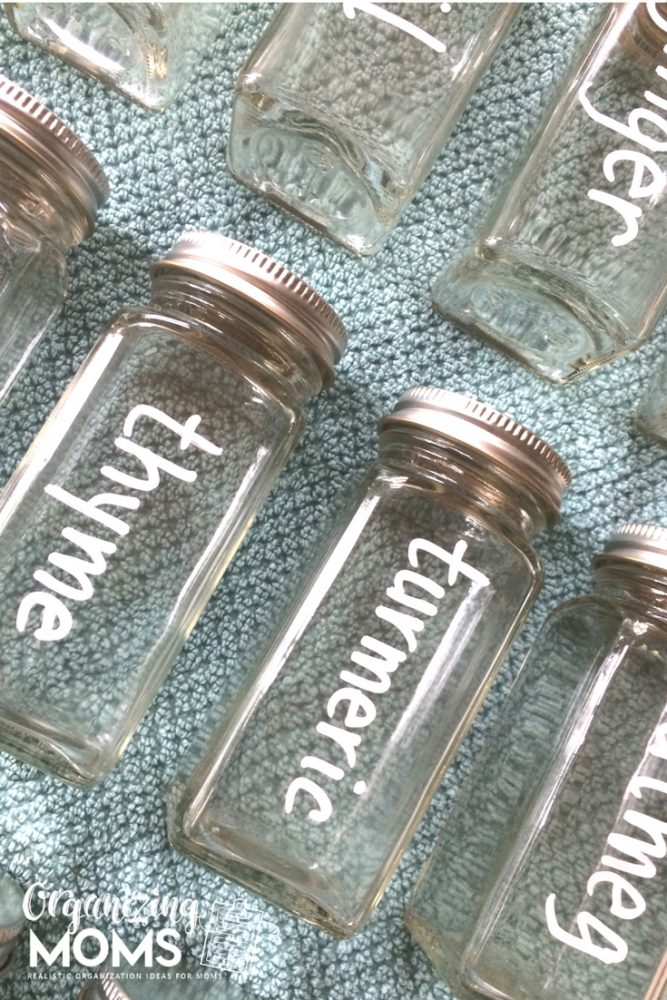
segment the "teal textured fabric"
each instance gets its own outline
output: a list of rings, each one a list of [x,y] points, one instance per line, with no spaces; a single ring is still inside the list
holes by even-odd
[[[543,592],[369,926],[344,944],[262,903],[249,920],[259,931],[247,955],[247,990],[261,1000],[391,1000],[454,1000],[404,929],[403,910],[411,887],[527,648],[550,606],[589,587],[591,558],[615,524],[625,520],[667,520],[666,453],[642,438],[632,424],[638,398],[667,343],[667,322],[641,350],[567,387],[550,386],[433,314],[429,286],[481,213],[528,137],[567,64],[568,57],[600,9],[579,5],[526,5],[426,183],[379,255],[361,261],[238,185],[227,172],[225,157],[234,79],[252,43],[270,20],[272,6],[239,6],[203,59],[187,92],[162,116],[151,114],[14,37],[5,23],[0,29],[0,70],[50,105],[87,141],[107,170],[112,192],[94,237],[70,254],[70,290],[65,310],[34,356],[0,416],[0,476],[6,480],[110,316],[125,305],[149,301],[149,261],[165,252],[184,227],[212,228],[256,246],[285,262],[315,285],[340,313],[349,328],[350,344],[335,384],[312,405],[310,428],[199,623],[122,762],[102,786],[86,794],[60,785],[6,756],[0,756],[0,864],[25,886],[37,882],[81,896],[140,892],[197,899],[207,906],[254,898],[170,850],[165,834],[165,786],[210,709],[243,675],[250,638],[269,623],[346,490],[376,453],[376,421],[411,384],[436,384],[473,395],[515,415],[548,439],[569,462],[575,479],[559,527],[538,540],[547,571]],[[68,979],[30,979],[26,937],[12,975],[0,987],[1,998],[76,997],[76,962]],[[56,943],[68,921],[46,915],[31,926],[45,942]],[[190,937],[190,954],[200,960],[204,926]],[[62,977],[61,962],[51,972]]]

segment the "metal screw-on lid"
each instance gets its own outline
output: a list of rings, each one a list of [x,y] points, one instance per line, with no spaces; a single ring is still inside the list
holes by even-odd
[[[607,540],[603,553],[595,559],[596,563],[609,557],[622,559],[635,563],[640,563],[667,573],[667,527],[652,524],[632,523],[627,523],[620,526]]]
[[[392,412],[381,420],[380,432],[396,426],[403,426],[433,433],[449,441],[461,444],[492,459],[517,478],[541,503],[549,520],[558,519],[562,499],[571,482],[571,475],[566,464],[553,448],[529,429],[510,416],[472,398],[439,388],[416,387],[410,389],[400,397]]]
[[[289,328],[312,354],[326,383],[331,381],[335,367],[347,345],[347,335],[341,320],[331,306],[304,281],[282,264],[258,250],[217,233],[196,231],[184,234],[164,258],[153,265],[154,277],[175,269],[203,277],[214,284],[242,295],[282,326]]]
[[[86,146],[68,126],[43,104],[9,79],[0,74],[0,133],[8,136],[35,160],[59,190],[67,195],[76,211],[84,215],[84,237],[93,231],[98,210],[108,197],[108,184],[102,167]]]

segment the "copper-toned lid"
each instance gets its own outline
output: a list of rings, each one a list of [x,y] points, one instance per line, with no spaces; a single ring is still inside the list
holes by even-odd
[[[10,80],[0,74],[0,131],[34,158],[60,191],[67,196],[74,210],[82,214],[84,235],[90,235],[95,225],[98,210],[108,197],[108,183],[101,165],[74,132],[46,106]]]
[[[284,265],[254,248],[214,232],[200,231],[184,234],[163,259],[153,264],[153,274],[157,276],[174,269],[200,276],[213,283],[247,297],[257,307],[274,319],[279,326],[287,327],[312,354],[326,383],[332,380],[335,367],[347,345],[346,331],[338,315],[313,288]]]
[[[572,482],[569,469],[563,460],[548,443],[510,416],[474,399],[454,392],[432,387],[415,387],[404,393],[399,399],[392,412],[381,420],[380,431],[398,425],[424,429],[452,442],[459,443],[492,459],[520,480],[541,502],[550,518],[554,520],[558,519],[562,498]]]

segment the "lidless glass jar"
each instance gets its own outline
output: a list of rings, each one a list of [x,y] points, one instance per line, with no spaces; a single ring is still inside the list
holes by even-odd
[[[75,785],[95,784],[113,768],[301,434],[305,403],[328,382],[346,341],[337,315],[304,281],[258,251],[212,233],[187,234],[155,268],[152,305],[122,313],[95,346],[0,497],[0,747]]]
[[[278,13],[246,63],[237,83],[228,155],[230,170],[245,185],[298,215],[356,253],[370,254],[379,247],[425,178],[519,7],[509,4],[375,4],[348,0],[341,4],[286,4]]]
[[[627,3],[612,7],[582,57],[576,60],[533,145],[503,191],[472,248],[466,249],[444,273],[434,288],[435,307],[470,332],[487,339],[549,379],[562,383],[637,348],[652,330],[664,306],[667,290],[667,269],[664,264],[664,242],[667,225],[667,60],[667,4]]]
[[[614,535],[596,561],[597,584],[592,595],[568,602],[552,613],[517,680],[505,708],[421,878],[407,913],[412,933],[461,1000],[484,996],[509,1000],[662,1000],[667,986],[665,955],[667,928],[667,528],[627,524]]]
[[[509,417],[469,398],[441,390],[417,388],[406,393],[380,426],[380,459],[351,501],[252,676],[217,726],[203,753],[174,784],[170,797],[170,836],[173,844],[203,863],[340,937],[352,936],[370,916],[541,584],[541,568],[529,536],[555,521],[570,476],[564,463],[547,444]]]
[[[11,81],[0,75],[0,403],[5,396],[62,306],[66,288],[66,251],[89,236],[95,227],[97,212],[108,196],[107,182],[101,167],[80,139],[46,107]]]
[[[26,922],[23,912],[23,889],[10,877],[6,875],[0,878],[0,980],[6,975],[12,967],[18,941]]]
[[[10,23],[21,37],[70,63],[129,97],[150,110],[165,110],[187,83],[197,61],[210,38],[227,16],[231,8],[230,4],[184,3],[8,3],[5,7]]]
[[[667,360],[658,368],[648,386],[646,391],[641,400],[637,416],[637,423],[642,431],[657,442],[667,446]]]

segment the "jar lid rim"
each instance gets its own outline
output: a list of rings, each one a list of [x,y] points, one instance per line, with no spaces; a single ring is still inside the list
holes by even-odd
[[[542,504],[551,519],[558,519],[562,498],[571,485],[571,472],[562,457],[542,438],[511,416],[471,397],[439,387],[415,386],[403,393],[390,413],[380,421],[380,433],[396,425],[434,433],[443,439],[464,445],[491,458],[520,479],[524,485]]]
[[[94,227],[97,212],[109,196],[109,185],[102,166],[86,145],[72,129],[44,104],[6,76],[0,74],[0,131],[22,146],[38,161],[60,186],[65,181],[74,205],[86,215],[88,235]]]
[[[622,559],[634,563],[641,563],[646,566],[667,572],[667,527],[649,522],[628,522],[620,525],[608,538],[603,551],[595,560],[596,564],[609,557]]]
[[[154,277],[177,270],[201,277],[224,289],[240,293],[274,320],[297,334],[299,340],[313,356],[326,384],[332,380],[335,368],[347,345],[347,334],[341,319],[330,304],[304,280],[283,264],[253,247],[214,231],[188,231],[181,236],[165,256],[153,264],[152,271]]]

